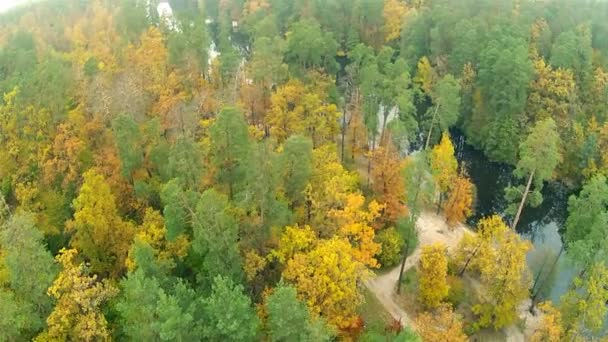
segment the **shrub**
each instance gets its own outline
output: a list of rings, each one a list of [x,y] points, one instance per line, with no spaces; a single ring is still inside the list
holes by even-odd
[[[399,263],[404,242],[401,236],[394,227],[390,227],[383,230],[376,235],[376,242],[382,246],[381,251],[377,258],[383,267],[390,267],[395,265]]]
[[[447,300],[455,309],[466,299],[466,294],[465,290],[464,283],[460,278],[452,275],[448,275],[447,280],[449,286],[449,290]]]

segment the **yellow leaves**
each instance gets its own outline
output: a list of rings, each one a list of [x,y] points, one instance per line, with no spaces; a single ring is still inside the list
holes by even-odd
[[[543,120],[549,117],[555,118],[556,122],[561,122],[561,126],[569,124],[568,116],[570,99],[575,90],[576,86],[572,70],[560,69],[555,70],[540,57],[534,61],[535,78],[530,83],[531,91],[528,98],[527,110],[535,121]]]
[[[333,140],[339,130],[338,121],[341,114],[336,106],[327,102],[327,93],[322,91],[326,86],[324,78],[317,77],[314,84],[307,86],[296,80],[292,80],[278,89],[271,97],[271,106],[266,118],[266,122],[270,127],[271,135],[275,136],[280,143],[295,134],[305,134],[311,137],[315,147]]]
[[[389,42],[395,40],[399,38],[405,17],[408,11],[407,5],[404,1],[396,0],[385,0],[384,2],[383,13],[385,24],[384,23],[385,42]]]
[[[564,334],[562,324],[561,313],[553,306],[551,302],[545,302],[538,305],[538,309],[542,312],[542,319],[540,325],[531,337],[531,342],[558,342],[563,340]]]
[[[115,25],[112,13],[98,1],[94,1],[91,7],[89,7],[86,14],[80,17],[76,23],[71,27],[67,28],[65,33],[72,46],[70,54],[71,59],[78,65],[83,66],[90,58],[94,58],[107,69],[114,70],[117,64],[116,55],[113,49],[120,46],[120,38],[115,29]]]
[[[419,289],[422,303],[428,308],[433,308],[438,307],[447,296],[449,291],[449,286],[447,282],[447,255],[446,246],[440,243],[423,246],[420,259],[419,272],[420,270],[419,283]]]
[[[130,46],[127,51],[127,59],[129,63],[139,74],[141,85],[144,89],[154,94],[160,94],[167,76],[167,63],[168,53],[163,40],[162,34],[158,28],[154,27],[150,27],[147,31],[142,34],[140,39],[141,43],[137,48]]]
[[[280,239],[277,249],[271,251],[270,257],[275,258],[282,263],[286,263],[290,259],[297,253],[303,252],[309,250],[317,241],[316,235],[309,225],[301,227],[295,226],[290,226],[286,227]]]
[[[252,282],[259,272],[260,272],[266,267],[267,263],[267,259],[261,256],[254,250],[250,250],[245,254],[244,263],[244,270],[247,280]]]
[[[74,249],[62,249],[56,258],[63,268],[49,289],[47,293],[57,301],[55,307],[47,319],[48,328],[43,333],[36,337],[35,341],[59,341],[63,340],[98,341],[110,341],[110,331],[107,326],[107,322],[101,310],[101,305],[116,295],[119,291],[105,282],[99,282],[96,275],[88,276],[88,270],[83,263],[78,264],[75,259],[79,253]]]
[[[375,201],[370,202],[367,211],[364,207],[365,201],[365,197],[359,193],[354,193],[347,196],[345,208],[338,210],[332,209],[328,214],[329,217],[334,219],[338,228],[338,236],[348,239],[354,247],[353,252],[354,258],[366,265],[375,269],[380,266],[374,257],[378,253],[380,252],[381,246],[374,241],[375,232],[371,225],[374,219],[378,218],[383,207]]]
[[[456,252],[456,262],[462,266],[463,270],[467,267],[480,272],[483,290],[480,294],[480,302],[472,308],[479,317],[478,324],[482,327],[492,325],[497,329],[512,323],[517,317],[517,307],[528,295],[528,289],[530,280],[526,262],[526,253],[531,248],[531,244],[523,239],[515,232],[507,227],[499,216],[496,215],[482,219],[478,224],[478,235],[467,234],[460,242]]]
[[[473,204],[473,185],[469,178],[463,175],[462,175],[455,178],[453,182],[450,186],[450,190],[448,198],[443,207],[448,225],[451,227],[458,223],[465,221],[472,214]]]
[[[92,270],[102,273],[110,272],[117,275],[123,267],[133,235],[133,227],[131,223],[123,221],[118,214],[114,196],[102,175],[93,169],[84,173],[84,181],[80,189],[78,197],[74,200],[73,205],[75,210],[74,219],[66,224],[66,230],[73,233],[71,242],[72,246],[80,250],[91,262]]]
[[[309,201],[309,213],[311,225],[317,229],[324,235],[323,228],[327,225],[326,214],[332,209],[339,208],[345,205],[348,194],[356,192],[358,183],[358,175],[354,172],[350,172],[344,169],[339,160],[334,146],[329,145],[325,145],[313,150],[313,163],[311,180],[305,191],[307,201]]]
[[[374,166],[371,173],[372,183],[372,187],[378,199],[385,207],[382,217],[385,221],[393,222],[406,213],[406,208],[403,202],[404,198],[405,188],[402,174],[403,164],[399,159],[395,149],[389,144],[379,147],[373,151],[372,160]]]
[[[434,71],[427,57],[423,56],[417,63],[417,68],[415,76],[413,80],[427,95],[431,94],[432,89],[436,76]]]
[[[294,284],[301,299],[307,303],[311,313],[315,316],[321,315],[327,319],[330,325],[340,328],[347,328],[354,325],[357,320],[356,309],[362,300],[357,287],[368,275],[364,265],[353,258],[352,246],[345,239],[337,238],[333,239],[320,241],[318,245],[308,253],[296,253],[292,259],[288,261],[283,274],[284,279]]]
[[[463,329],[462,317],[454,313],[453,309],[448,304],[444,304],[432,313],[426,312],[418,316],[415,323],[417,333],[421,336],[424,341],[464,342],[468,341],[468,337],[464,334]]]
[[[190,243],[185,235],[180,235],[173,241],[166,240],[166,228],[164,219],[160,212],[151,208],[146,208],[142,225],[135,235],[135,239],[142,241],[151,246],[154,251],[156,259],[159,264],[167,265],[172,268],[174,264],[174,259],[183,259],[187,254],[190,247]],[[137,266],[133,258],[135,243],[130,248],[125,264],[129,271],[134,271]]]
[[[271,134],[276,137],[279,142],[286,140],[291,135],[302,130],[302,123],[300,119],[303,113],[303,109],[300,103],[305,91],[303,84],[296,80],[292,80],[278,89],[271,97],[271,108],[267,115],[267,123],[271,128]]]
[[[433,148],[430,158],[431,169],[434,177],[439,187],[440,191],[444,193],[447,192],[453,180],[457,175],[457,169],[458,165],[454,153],[455,150],[448,133],[444,131],[440,143]]]

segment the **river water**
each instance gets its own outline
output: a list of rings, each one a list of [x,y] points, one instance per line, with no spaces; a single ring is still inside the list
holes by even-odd
[[[549,269],[558,255],[562,245],[560,231],[563,227],[567,216],[567,201],[572,192],[558,182],[548,182],[542,190],[543,202],[538,208],[525,207],[517,228],[518,232],[525,238],[531,241],[534,247],[528,254],[528,261],[534,277],[546,259],[545,270]],[[473,228],[480,218],[496,213],[502,216],[507,206],[503,190],[512,182],[517,182],[511,174],[514,167],[489,161],[482,152],[465,143],[463,134],[455,130],[452,135],[459,162],[464,162],[471,179],[477,187],[477,194],[474,215],[467,221]],[[543,293],[544,297],[557,303],[560,297],[567,289],[575,272],[565,253],[563,253]]]

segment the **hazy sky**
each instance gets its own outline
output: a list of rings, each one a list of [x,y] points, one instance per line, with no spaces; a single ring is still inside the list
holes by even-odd
[[[19,4],[27,2],[31,0],[0,0],[0,12],[2,12],[6,10]]]

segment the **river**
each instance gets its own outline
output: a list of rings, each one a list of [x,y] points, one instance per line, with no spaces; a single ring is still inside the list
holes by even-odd
[[[542,191],[543,203],[537,208],[525,207],[517,228],[518,232],[525,238],[531,241],[534,247],[528,254],[528,260],[530,268],[535,276],[542,264],[542,260],[547,259],[545,270],[549,269],[562,247],[562,242],[560,231],[563,227],[567,216],[567,201],[572,192],[559,182],[550,182],[545,184]],[[503,190],[511,182],[517,181],[512,177],[512,166],[489,161],[482,152],[465,143],[463,134],[455,130],[452,134],[459,162],[464,162],[471,179],[477,187],[474,215],[467,222],[474,227],[480,218],[496,213],[502,216],[507,206]],[[547,286],[542,293],[544,297],[557,303],[562,294],[566,291],[575,272],[568,261],[565,253],[563,253]]]

